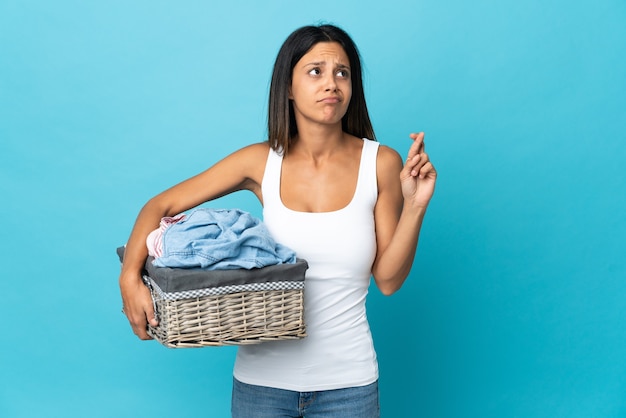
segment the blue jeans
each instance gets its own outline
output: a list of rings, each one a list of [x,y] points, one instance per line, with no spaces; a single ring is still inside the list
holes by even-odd
[[[366,386],[314,392],[300,392],[246,384],[233,379],[232,403],[232,418],[371,418],[379,418],[379,400],[378,381]]]

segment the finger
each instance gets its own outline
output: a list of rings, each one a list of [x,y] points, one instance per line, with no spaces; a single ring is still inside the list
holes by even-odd
[[[139,339],[144,340],[150,340],[154,339],[147,333],[147,328],[145,329],[135,333]]]
[[[143,309],[145,309],[140,324],[138,324],[138,331],[141,332],[137,335],[142,339],[153,339],[147,333],[148,325],[152,327],[157,327],[159,323],[154,310],[154,305],[150,304]]]
[[[411,132],[409,136],[414,140],[419,139],[417,138],[421,137],[423,138],[425,134],[424,132],[413,132],[412,134]]]
[[[146,310],[146,315],[148,322],[150,326],[154,327],[158,326],[159,322],[155,314],[154,309],[155,308],[151,307],[150,308]]]
[[[436,171],[434,167],[430,161],[429,161],[425,164],[423,165],[419,171],[419,179],[423,179],[431,175],[432,175],[436,176]]]
[[[406,174],[407,175],[415,177],[417,174],[416,167],[419,163],[420,159],[420,155],[418,154],[411,157],[407,159],[405,164],[403,170]]]
[[[141,321],[133,326],[133,330],[136,335],[142,340],[149,340],[153,338],[148,334],[147,329],[148,331],[147,323],[145,320]]]
[[[134,334],[141,339],[147,339],[148,336],[146,332],[147,324],[144,319],[142,323],[141,319],[137,319],[138,317],[130,313],[130,308],[126,307],[123,309],[126,315],[130,325]]]
[[[411,134],[410,136],[413,141],[413,142],[409,148],[409,152],[406,159],[410,159],[414,157],[421,152],[420,151],[422,144],[423,138],[424,137],[419,134]]]
[[[424,132],[418,133],[411,133],[409,136],[413,139],[413,143],[409,149],[408,158],[412,158],[416,155],[421,153],[424,149]]]
[[[425,153],[421,153],[412,158],[411,161],[407,161],[407,164],[410,168],[411,175],[414,177],[418,176],[419,173],[423,166],[429,162],[429,156]]]
[[[146,319],[149,318],[143,310],[137,314],[131,313],[128,308],[124,308],[127,317],[133,332],[137,337],[143,340],[149,340],[153,338],[147,333],[148,320]],[[154,326],[158,325],[158,320],[155,324],[151,323],[150,325]],[[152,318],[154,321],[154,314],[152,314]]]
[[[417,153],[411,157],[408,158],[405,165],[411,169],[413,169],[425,160],[422,153]]]

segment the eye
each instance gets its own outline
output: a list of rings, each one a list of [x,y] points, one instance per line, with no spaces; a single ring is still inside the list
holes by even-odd
[[[321,71],[319,67],[316,67],[309,70],[308,74],[316,76],[321,74]]]
[[[346,69],[339,69],[336,74],[340,77],[345,78],[349,78],[349,71]]]

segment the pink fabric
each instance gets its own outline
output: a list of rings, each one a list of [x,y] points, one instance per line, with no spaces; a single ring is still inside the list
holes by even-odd
[[[147,237],[146,242],[148,250],[149,255],[155,258],[162,256],[162,239],[164,231],[172,225],[187,218],[185,214],[180,214],[173,217],[164,217],[161,219],[159,228],[152,231]]]

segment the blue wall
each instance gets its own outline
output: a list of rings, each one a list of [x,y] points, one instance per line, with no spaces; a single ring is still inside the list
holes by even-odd
[[[403,290],[388,299],[373,291],[367,303],[380,361],[383,417],[455,418],[460,417],[626,417],[626,298],[624,239],[626,235],[626,132],[626,3],[620,0],[436,1],[253,2],[79,1],[0,0],[0,193],[3,211],[0,315],[4,320],[0,334],[0,417],[108,417],[228,416],[234,348],[171,350],[135,339],[121,313],[114,248],[125,241],[140,207],[151,195],[205,168],[238,147],[264,139],[268,82],[273,60],[282,41],[294,28],[323,20],[339,24],[353,35],[364,57],[368,101],[379,140],[406,154],[409,131],[425,130],[429,152],[440,173],[437,191],[426,219],[415,266]],[[244,193],[213,203],[213,207],[241,207],[260,215],[260,205]]]

